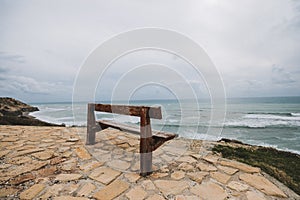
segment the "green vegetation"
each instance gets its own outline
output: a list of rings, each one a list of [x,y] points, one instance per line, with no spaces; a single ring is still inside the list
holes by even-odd
[[[235,147],[224,145],[216,145],[213,149],[214,152],[221,152],[223,157],[236,160],[257,167],[259,167],[265,172],[277,179],[281,182],[300,195],[300,156],[296,154],[288,152],[280,151],[273,148],[259,147],[248,148],[240,147]]]

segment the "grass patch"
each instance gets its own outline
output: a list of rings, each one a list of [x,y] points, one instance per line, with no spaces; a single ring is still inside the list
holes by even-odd
[[[296,154],[288,152],[280,151],[273,148],[262,147],[248,148],[227,146],[225,145],[216,145],[212,150],[216,152],[222,153],[222,157],[232,159],[257,167],[260,167],[262,170],[275,178],[287,186],[299,195],[300,195],[300,156]]]

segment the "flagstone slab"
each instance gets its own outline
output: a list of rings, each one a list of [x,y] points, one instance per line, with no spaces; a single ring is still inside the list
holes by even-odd
[[[40,160],[47,160],[53,157],[54,153],[55,152],[51,151],[46,150],[48,151],[36,152],[38,153],[33,153],[32,156]]]
[[[22,156],[38,152],[43,151],[44,151],[44,149],[38,148],[32,148],[34,149],[30,149],[17,152],[17,153],[12,154],[11,153],[9,157],[12,158],[20,156]]]
[[[108,166],[113,168],[115,169],[122,170],[126,170],[130,167],[130,163],[125,161],[119,160],[114,160],[107,163]]]
[[[184,171],[194,171],[195,167],[193,165],[186,163],[182,163],[177,167],[180,169]]]
[[[120,171],[117,171],[113,169],[106,167],[101,167],[92,171],[92,172],[89,176],[90,178],[100,182],[106,185],[110,183],[118,177],[121,173]]]
[[[186,181],[182,181],[164,180],[157,180],[153,182],[159,190],[166,196],[171,195],[171,194],[174,195],[182,193],[183,191],[189,187],[188,182]]]
[[[79,166],[80,170],[84,170],[82,171],[87,172],[98,167],[102,166],[104,164],[105,163],[96,161],[90,161],[92,162],[88,162],[84,164]]]
[[[82,176],[81,174],[60,174],[56,176],[55,180],[60,181],[71,181],[80,179]]]
[[[246,192],[246,194],[247,200],[267,200],[264,196],[263,194],[259,194],[258,192],[253,191],[250,191]]]
[[[5,151],[1,151],[0,154],[0,158],[1,158],[7,155],[10,151],[11,150],[3,150]]]
[[[221,172],[211,172],[210,175],[211,177],[220,182],[224,184],[226,184],[229,180],[229,179],[232,177],[228,175]]]
[[[13,169],[7,172],[6,175],[6,176],[11,177],[15,177],[22,174],[33,171],[33,170],[37,170],[47,165],[47,162],[43,161],[36,161],[34,162],[33,162],[29,164],[25,165],[21,165],[17,166]]]
[[[177,200],[202,200],[202,198],[198,196],[190,195],[178,195],[174,198]]]
[[[240,170],[230,167],[228,167],[220,165],[218,166],[217,167],[217,168],[230,175],[232,175],[239,171]]]
[[[204,199],[220,200],[224,200],[228,195],[226,191],[219,185],[210,181],[211,182],[206,182],[196,186],[192,187],[190,191],[194,194]]]
[[[19,176],[18,177],[14,179],[9,181],[9,183],[13,185],[17,185],[25,182],[31,180],[35,179],[35,176],[31,173],[27,173],[29,174],[26,174]]]
[[[35,198],[45,187],[45,185],[43,184],[36,184],[32,186],[26,190],[21,193],[20,194],[20,199],[25,199],[27,200]]]
[[[180,170],[178,171],[176,171],[171,174],[171,178],[175,180],[179,180],[185,177],[185,172]]]
[[[139,174],[135,173],[127,173],[123,176],[129,180],[129,182],[137,182],[141,177]]]
[[[217,168],[215,166],[208,164],[202,163],[204,162],[199,162],[196,166],[202,171],[217,171]]]
[[[133,188],[127,193],[126,192],[126,197],[127,197],[131,200],[143,199],[147,196],[147,192],[140,186],[137,186]]]
[[[221,165],[230,167],[235,168],[248,173],[258,173],[260,172],[260,168],[250,166],[246,164],[235,161],[225,160],[223,160],[219,162]]]
[[[15,137],[11,136],[10,137],[6,137],[1,140],[3,142],[15,142],[19,140],[19,137]]]
[[[81,190],[77,191],[77,195],[80,196],[85,196],[87,197],[90,193],[96,189],[96,186],[94,184],[90,183],[86,183],[79,189]]]
[[[9,195],[11,195],[17,192],[19,190],[17,188],[9,187],[7,188],[0,188],[0,198],[5,197]]]
[[[150,196],[145,200],[164,200],[166,199],[162,196],[157,194],[155,194]]]
[[[218,162],[219,158],[218,156],[212,155],[208,155],[202,158],[206,161],[214,164]]]
[[[245,173],[240,175],[239,178],[247,183],[252,186],[266,194],[269,195],[286,198],[287,197],[286,194],[271,182],[267,179],[265,177],[253,174],[249,174]]]
[[[64,185],[65,184],[55,184],[51,186],[49,186],[46,188],[46,192],[45,192],[41,195],[38,197],[41,199],[46,199],[44,200],[48,199],[47,200],[52,198],[56,196],[58,196],[59,193],[62,189],[63,191]]]
[[[151,190],[155,190],[156,189],[155,186],[151,180],[144,180],[142,183],[143,188],[147,191]]]
[[[54,197],[54,200],[87,200],[90,198],[80,197],[66,196],[61,196],[59,197]]]
[[[232,189],[237,191],[240,192],[246,191],[249,187],[249,186],[240,182],[236,181],[232,181],[230,182],[229,182],[227,186]]]
[[[27,156],[18,156],[20,157],[15,157],[8,160],[7,162],[12,164],[19,165],[25,163],[30,163],[32,160],[33,159]]]
[[[37,176],[42,177],[46,177],[52,175],[54,175],[57,170],[57,167],[55,166],[48,166],[50,167],[46,167],[41,169],[37,171]]]
[[[192,180],[198,182],[196,183],[201,183],[204,178],[209,174],[208,172],[204,172],[200,171],[202,172],[193,172],[187,173],[187,176]]]
[[[78,157],[82,159],[82,160],[86,160],[91,159],[91,156],[89,152],[83,147],[79,147],[75,149],[75,151]]]
[[[99,200],[109,200],[113,199],[117,197],[129,188],[129,184],[125,182],[120,180],[117,180],[115,181],[101,189],[93,195],[93,197]]]
[[[176,160],[179,162],[189,163],[190,164],[198,162],[197,161],[197,160],[190,156],[183,156],[178,159]]]

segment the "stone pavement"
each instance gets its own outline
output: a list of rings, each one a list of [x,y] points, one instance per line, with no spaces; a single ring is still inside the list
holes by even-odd
[[[153,157],[153,165],[154,173],[146,178],[139,176],[139,136],[112,129],[107,129],[97,133],[96,145],[84,147],[85,128],[43,127],[9,126],[0,126],[0,199],[68,199],[72,200],[91,199],[138,199],[156,200],[165,199],[189,200],[198,199],[211,199],[215,200],[222,199],[260,200],[267,199],[300,199],[300,197],[280,183],[254,167],[234,161],[224,159],[217,155],[213,155],[210,149],[214,143],[210,142],[196,141],[179,138],[168,142],[154,152]]]

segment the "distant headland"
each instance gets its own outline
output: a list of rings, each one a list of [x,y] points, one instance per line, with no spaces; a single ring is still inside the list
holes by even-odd
[[[27,104],[13,98],[7,97],[0,97],[0,125],[18,125],[39,126],[65,126],[64,124],[60,125],[55,124],[42,121],[28,115],[28,113],[38,111],[40,110],[36,107],[31,106]]]

